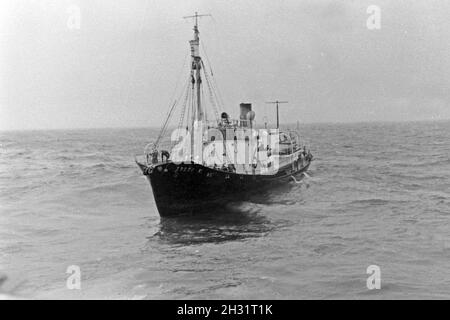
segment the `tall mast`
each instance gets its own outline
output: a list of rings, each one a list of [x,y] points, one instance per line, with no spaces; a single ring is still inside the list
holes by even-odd
[[[204,118],[204,113],[202,108],[201,99],[201,85],[202,81],[201,76],[201,67],[202,63],[199,50],[200,38],[199,40],[198,19],[199,17],[210,16],[209,14],[203,14],[199,15],[196,11],[194,16],[187,16],[183,18],[193,18],[195,22],[193,30],[194,30],[194,39],[189,41],[191,50],[191,57],[192,61],[191,66],[191,76],[192,88],[196,93],[196,107],[193,111],[193,120],[202,121]]]
[[[194,29],[194,39],[189,41],[191,52],[191,72],[192,94],[193,105],[192,116],[191,139],[191,161],[196,160],[202,162],[202,150],[200,150],[199,154],[196,154],[196,146],[199,146],[198,141],[200,141],[200,148],[202,148],[201,139],[202,139],[201,132],[199,137],[195,127],[195,121],[198,124],[204,120],[204,114],[201,102],[201,85],[202,81],[201,76],[201,71],[202,61],[200,55],[199,45],[200,43],[198,25],[198,17],[208,16],[210,15],[199,15],[196,11],[194,16],[183,17],[186,18],[191,18],[195,19]],[[194,142],[197,141],[197,144]]]

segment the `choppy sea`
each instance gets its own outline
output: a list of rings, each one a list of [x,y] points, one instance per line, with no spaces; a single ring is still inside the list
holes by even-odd
[[[0,289],[24,298],[84,299],[88,298],[123,299],[348,299],[417,299],[450,299],[450,121],[436,122],[332,124],[309,124],[301,127],[301,133],[309,142],[315,158],[308,175],[300,184],[293,183],[273,191],[270,197],[249,202],[232,204],[228,211],[214,212],[198,217],[161,220],[156,209],[150,186],[135,164],[132,156],[142,153],[143,147],[157,136],[157,131],[149,129],[115,129],[0,132],[0,272],[4,280]],[[372,265],[380,267],[381,289],[368,290],[367,285],[367,268]],[[68,266],[79,266],[81,289],[67,289]]]

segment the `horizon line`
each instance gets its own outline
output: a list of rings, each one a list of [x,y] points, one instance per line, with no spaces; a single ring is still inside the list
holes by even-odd
[[[88,127],[48,128],[34,128],[12,129],[1,129],[0,127],[0,132],[12,132],[35,131],[54,131],[75,130],[73,131],[82,130],[105,130],[134,129],[151,129],[158,130],[162,129],[158,126],[101,126],[97,127]],[[401,124],[405,123],[428,122],[443,122],[450,121],[450,118],[444,118],[442,119],[427,119],[405,120],[372,120],[350,121],[326,121],[300,122],[301,125],[324,125],[329,124],[333,125],[344,124],[356,124],[379,123],[390,123],[394,124],[397,123]],[[291,123],[286,123],[286,125],[297,125],[296,121]],[[172,127],[176,126],[169,126]]]

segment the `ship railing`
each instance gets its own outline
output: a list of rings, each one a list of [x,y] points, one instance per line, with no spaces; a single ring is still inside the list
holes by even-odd
[[[256,124],[254,120],[250,120],[232,119],[228,118],[228,119],[213,120],[205,121],[205,124],[207,129],[212,128],[235,128],[239,127],[250,128],[255,128]]]
[[[302,143],[300,135],[297,130],[287,130],[283,131],[280,131],[280,137],[285,140],[280,140],[280,144],[287,145],[290,147],[284,149],[280,149],[279,155],[281,156],[290,157],[289,162],[292,163],[292,169],[294,170],[296,163],[300,163],[300,167],[302,167],[307,163],[309,163],[312,159],[312,155],[310,152],[309,147],[307,150],[306,144]]]
[[[165,141],[156,146],[152,143],[147,144],[144,148],[144,152],[143,157],[145,158],[145,162],[148,166],[153,165],[160,163],[169,162],[170,158],[171,143],[167,141]]]
[[[173,148],[180,141],[171,141],[169,137],[165,137],[159,144],[159,145],[155,147],[154,143],[150,143],[145,146],[143,155],[145,160],[143,162],[150,166],[158,163],[170,161]],[[273,150],[279,154],[277,155],[284,156],[293,155],[298,151],[305,152],[311,150],[304,142],[297,130],[280,130],[279,134],[283,141],[280,140],[280,144],[277,151]],[[229,124],[230,128],[236,128],[235,126],[239,127],[242,123],[249,123],[249,120],[231,120]],[[212,128],[217,128],[218,125],[218,121],[209,121],[205,123]],[[203,144],[210,143],[209,139],[206,138],[203,142]],[[249,129],[249,126],[244,128]]]
[[[294,151],[302,147],[301,142],[301,138],[299,133],[295,130],[287,130],[286,132],[291,141],[292,146],[293,144],[293,149]]]

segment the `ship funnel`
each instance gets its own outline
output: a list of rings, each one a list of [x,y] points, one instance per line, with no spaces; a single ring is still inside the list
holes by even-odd
[[[252,107],[251,103],[241,103],[240,106],[240,122],[241,126],[246,127],[250,126],[249,119],[247,114],[252,111]],[[254,120],[252,119],[250,119],[250,120]]]

